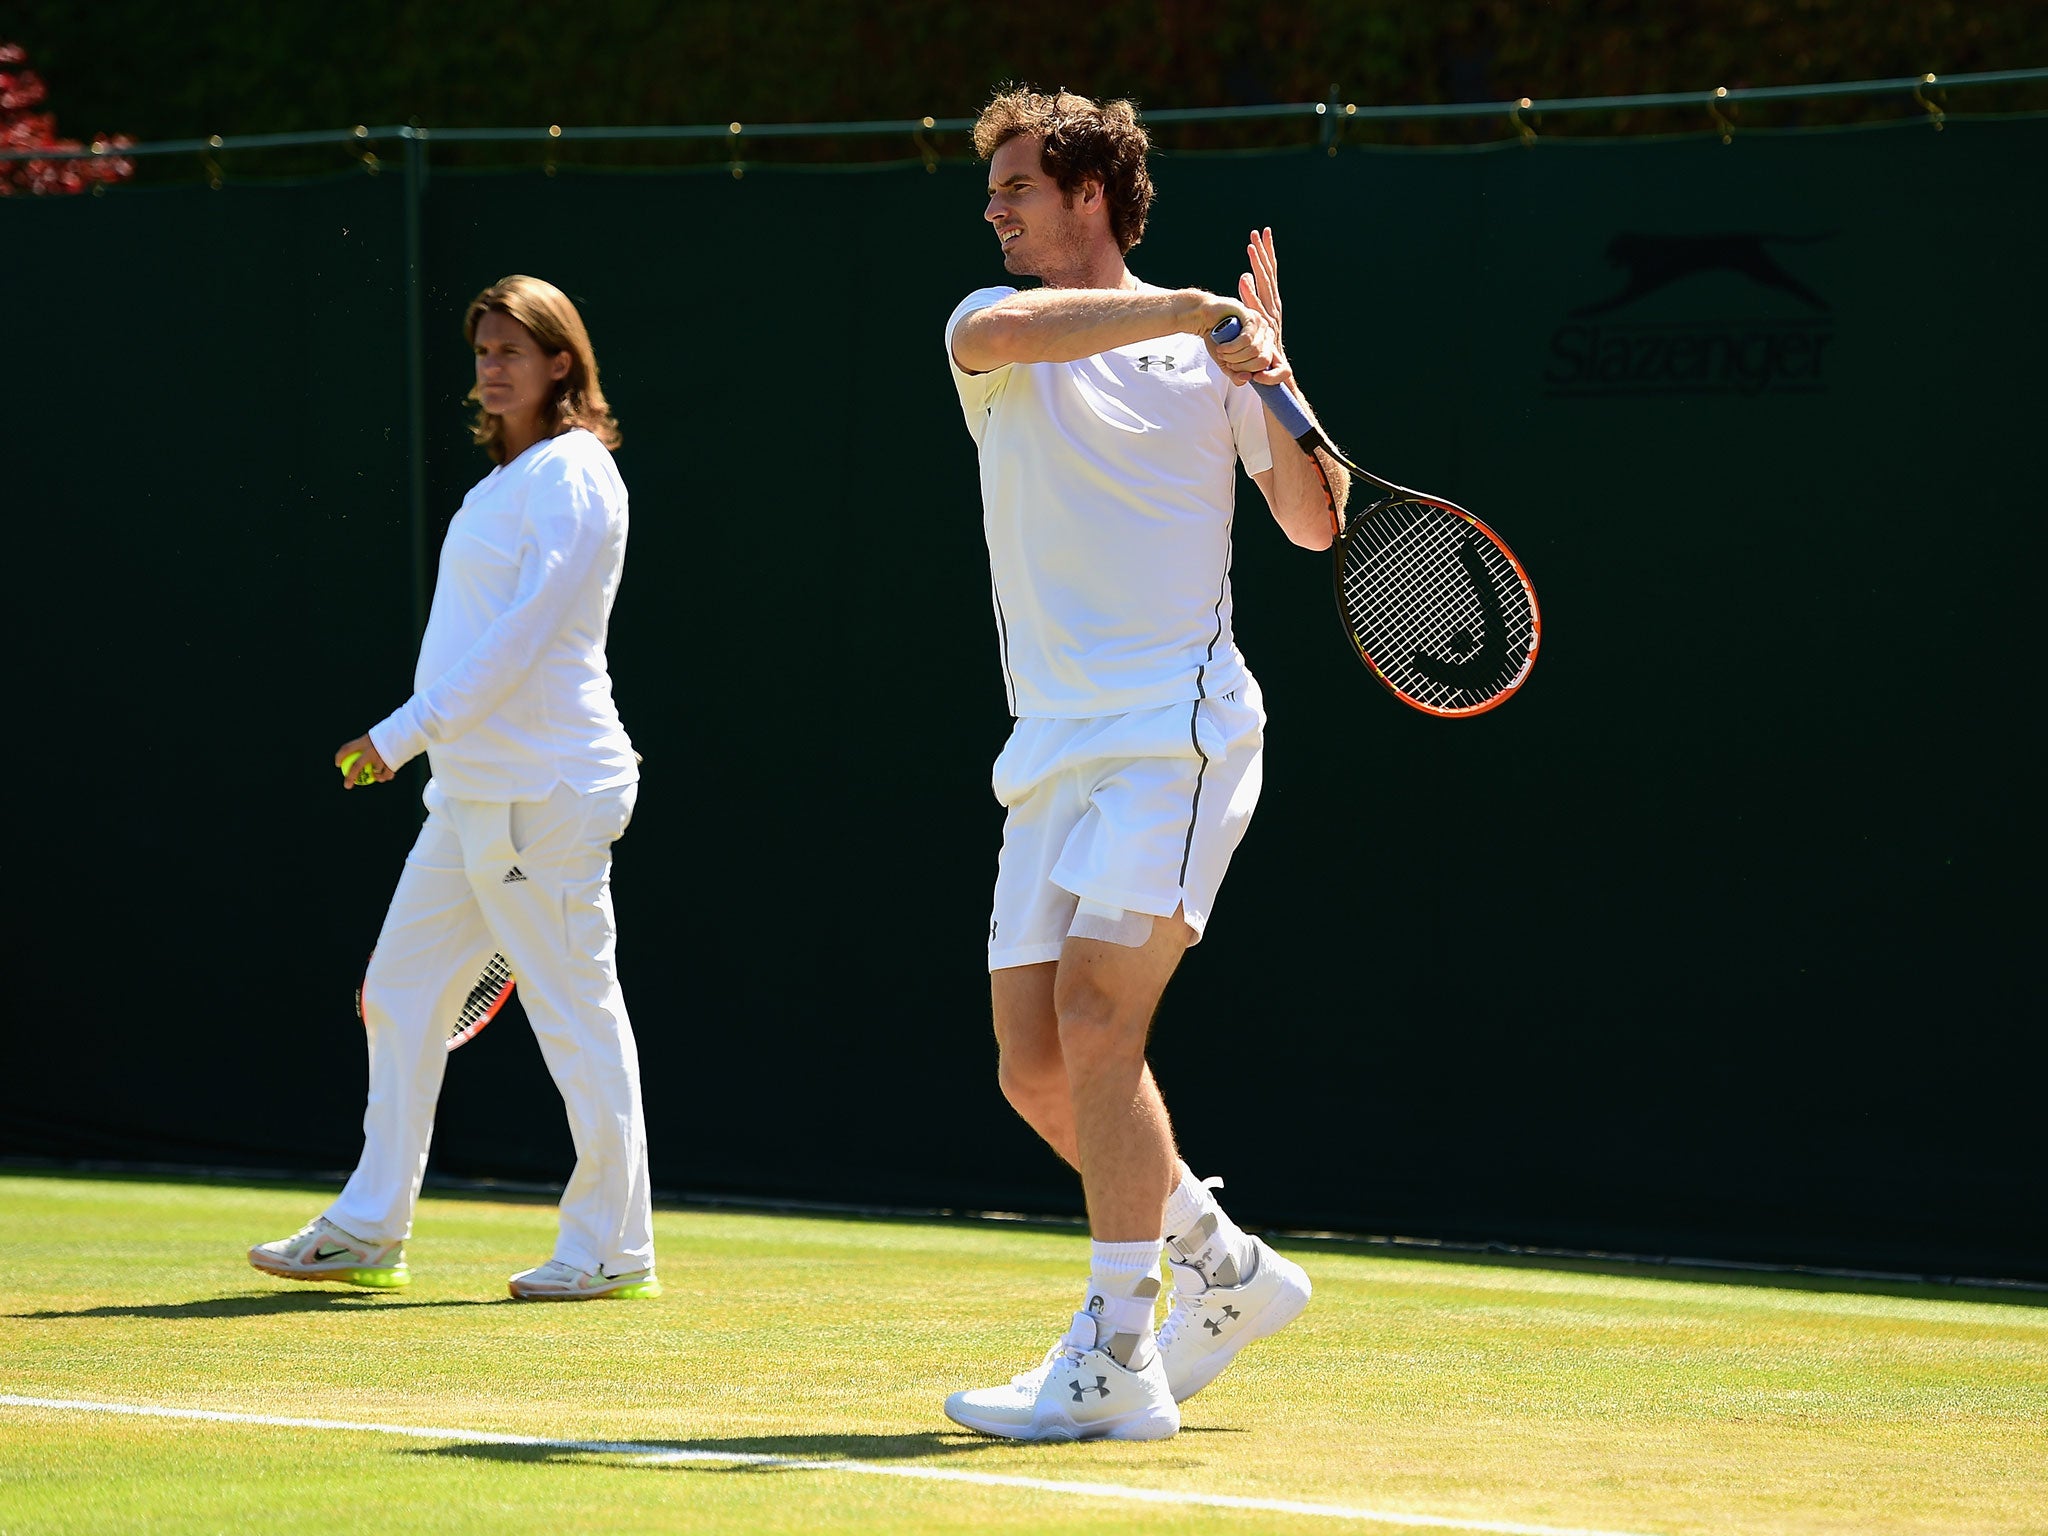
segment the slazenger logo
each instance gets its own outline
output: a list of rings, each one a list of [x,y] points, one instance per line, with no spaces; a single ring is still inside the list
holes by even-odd
[[[1542,387],[1551,395],[1678,395],[1816,393],[1824,389],[1823,365],[1836,330],[1826,300],[1785,264],[1787,251],[1829,240],[1833,235],[1769,235],[1754,233],[1676,235],[1621,233],[1612,238],[1605,254],[1622,275],[1620,287],[1571,311],[1569,319],[1552,333]],[[1731,274],[1746,279],[1756,314],[1682,320],[1606,318],[1675,289],[1658,307],[1668,311],[1700,285],[1692,280],[1708,274]],[[1725,308],[1726,283],[1718,287]]]
[[[1136,361],[1136,366],[1141,372],[1172,372],[1177,368],[1173,357],[1161,355],[1149,354],[1139,357]]]

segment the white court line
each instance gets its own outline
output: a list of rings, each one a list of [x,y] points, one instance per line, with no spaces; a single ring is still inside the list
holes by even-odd
[[[1208,1494],[920,1466],[902,1466],[860,1461],[795,1458],[760,1453],[680,1448],[645,1443],[572,1440],[485,1431],[290,1417],[200,1409],[0,1395],[0,1406],[382,1435],[471,1444],[508,1445],[630,1456],[649,1464],[677,1463],[743,1465],[1003,1487],[1137,1503],[1283,1513],[1417,1528],[1490,1533],[1494,1536],[1639,1536],[1634,1533],[1373,1510],[1351,1506],[1220,1494]]]

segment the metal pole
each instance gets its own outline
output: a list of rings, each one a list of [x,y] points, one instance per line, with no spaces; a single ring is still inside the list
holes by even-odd
[[[405,141],[404,218],[406,405],[408,417],[408,484],[410,524],[411,614],[415,642],[424,635],[428,600],[423,347],[422,203],[426,170],[424,130],[408,130]]]
[[[1519,101],[1352,107],[1342,102],[1334,86],[1329,100],[1240,107],[1152,110],[1141,115],[1147,125],[1321,117],[1325,144],[1335,135],[1337,116],[1364,121],[1493,118],[1519,110],[1549,113],[1767,100],[1798,100],[1908,93],[1934,84],[1944,89],[1978,85],[2048,81],[2048,67],[1961,73],[1930,78],[1927,74],[1809,86],[1731,87],[1723,95],[1711,90],[1532,100],[1526,108]],[[425,164],[423,149],[415,176],[413,152],[427,129],[360,125],[354,128],[302,133],[224,136],[121,145],[100,141],[74,148],[46,146],[0,148],[0,162],[85,159],[104,155],[121,158],[212,153],[224,150],[315,146],[398,137],[408,141],[408,177],[423,181]],[[730,123],[679,126],[442,129],[437,136],[450,143],[604,142],[726,139],[732,137]],[[973,118],[745,125],[747,138],[902,136],[924,131],[959,132],[972,128]]]

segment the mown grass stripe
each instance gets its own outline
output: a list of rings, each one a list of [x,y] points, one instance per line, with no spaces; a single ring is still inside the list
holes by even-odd
[[[646,1443],[578,1440],[476,1430],[295,1417],[156,1405],[43,1398],[0,1393],[0,1406],[390,1436],[473,1444],[509,1445],[631,1457],[650,1463],[744,1465],[998,1487],[1138,1503],[1279,1513],[1417,1528],[1489,1533],[1493,1536],[1642,1536],[1635,1533],[1378,1510],[1314,1502],[1180,1491],[941,1468],[888,1465],[850,1460],[792,1458],[768,1454],[665,1446]]]

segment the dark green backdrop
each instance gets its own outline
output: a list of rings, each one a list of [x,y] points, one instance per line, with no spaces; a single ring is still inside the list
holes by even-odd
[[[1526,557],[1545,603],[1544,656],[1522,698],[1476,722],[1438,723],[1397,707],[1348,659],[1329,613],[1324,563],[1287,547],[1246,486],[1235,561],[1240,633],[1272,710],[1267,794],[1210,931],[1164,1002],[1153,1053],[1189,1156],[1255,1222],[1684,1254],[2048,1277],[2041,1127],[2038,480],[2045,122],[1951,123],[1947,130],[1161,161],[1153,232],[1134,263],[1153,282],[1228,285],[1254,221],[1278,230],[1297,368],[1352,453],[1491,518]],[[621,707],[648,761],[639,817],[618,856],[623,965],[644,1056],[658,1187],[863,1202],[1073,1210],[1076,1183],[1010,1116],[995,1089],[981,949],[999,820],[985,774],[1004,733],[971,446],[947,385],[939,327],[961,293],[1001,278],[972,166],[844,172],[431,176],[425,195],[429,491],[440,519],[484,466],[463,432],[462,303],[506,271],[546,274],[583,304],[622,421],[635,529],[612,645]],[[343,796],[328,754],[406,696],[410,680],[401,186],[386,177],[0,204],[0,281],[16,375],[4,479],[14,596],[10,987],[0,1152],[344,1168],[358,1149],[363,1050],[347,997],[417,818],[417,785]],[[529,1035],[503,1021],[453,1060],[434,1158],[450,1174],[560,1179],[569,1161],[563,1118]]]

